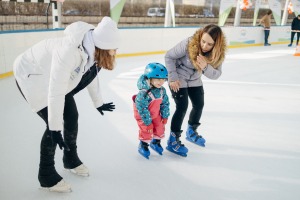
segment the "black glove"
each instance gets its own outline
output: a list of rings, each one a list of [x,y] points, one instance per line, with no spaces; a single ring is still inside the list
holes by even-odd
[[[69,147],[68,146],[64,141],[62,136],[61,131],[51,131],[52,138],[54,142],[58,144],[60,149],[62,150],[64,147],[64,150],[69,151],[70,151]]]
[[[97,110],[102,114],[100,115],[104,115],[103,111],[108,111],[112,112],[115,108],[115,104],[114,106],[113,102],[111,102],[109,103],[103,104],[103,105],[97,108]]]

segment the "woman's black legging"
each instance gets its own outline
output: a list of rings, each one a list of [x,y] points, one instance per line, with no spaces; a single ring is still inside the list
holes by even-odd
[[[65,96],[65,103],[63,115],[64,123],[64,129],[66,129],[70,131],[73,131],[74,129],[78,129],[78,112],[76,104],[72,93],[70,93]],[[46,127],[49,131],[48,120],[48,107],[47,107],[36,113],[45,121],[47,127]]]
[[[59,182],[62,178],[55,169],[55,164],[54,160],[56,145],[52,139],[51,131],[49,130],[48,117],[48,107],[47,107],[36,113],[45,121],[46,125],[46,129],[43,136],[41,141],[40,154],[40,160],[38,178],[42,187],[51,187]],[[78,130],[78,113],[76,104],[73,96],[71,93],[65,96],[65,102],[63,118],[64,120],[64,129],[63,133],[65,142],[71,150],[69,151],[64,151],[64,155],[63,159],[65,168],[74,168],[78,166],[82,163],[78,157],[77,152],[77,148],[76,141]]]
[[[171,131],[174,132],[180,131],[188,106],[189,98],[191,101],[192,105],[192,109],[190,113],[188,123],[191,125],[199,123],[204,105],[204,93],[203,86],[198,86],[200,87],[179,88],[181,89],[176,93],[175,92],[171,90],[172,96],[174,100],[176,105],[176,109],[172,118],[171,123]]]
[[[55,168],[55,161],[54,161],[56,145],[52,138],[51,131],[49,130],[48,117],[48,107],[46,107],[36,113],[43,119],[46,124],[46,129],[44,133],[41,141],[40,152],[40,160],[38,177],[41,187],[51,187],[58,183],[62,178],[57,172]],[[63,159],[64,163],[64,167],[70,169],[74,168],[78,166],[82,163],[78,157],[77,152],[77,147],[76,142],[78,130],[78,112],[76,104],[73,95],[75,94],[71,92],[65,96],[65,102],[63,118],[64,120],[64,129],[63,133],[64,135],[64,139],[66,143],[70,149],[70,151],[64,151],[64,155]],[[25,100],[26,100],[17,82],[16,81],[17,86]]]

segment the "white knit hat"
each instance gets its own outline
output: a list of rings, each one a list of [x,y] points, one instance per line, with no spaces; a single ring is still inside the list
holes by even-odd
[[[93,31],[92,34],[95,46],[101,49],[106,50],[110,50],[119,48],[120,42],[120,35],[119,30],[115,21],[114,21],[109,17],[104,17],[101,21]]]

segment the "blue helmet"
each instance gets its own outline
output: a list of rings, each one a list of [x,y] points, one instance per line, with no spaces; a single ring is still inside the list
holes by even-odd
[[[168,74],[167,70],[165,66],[159,63],[150,63],[146,66],[144,74],[148,79],[152,78],[161,79],[166,79],[168,78]]]

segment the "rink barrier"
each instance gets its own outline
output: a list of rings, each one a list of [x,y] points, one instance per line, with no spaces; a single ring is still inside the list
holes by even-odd
[[[175,45],[182,39],[191,36],[200,27],[181,27],[155,28],[151,27],[145,28],[120,28],[122,38],[122,42],[117,52],[117,58],[152,55],[165,54],[167,50],[171,48]],[[2,79],[13,75],[12,70],[12,65],[16,57],[34,44],[46,38],[62,36],[64,29],[49,29],[45,30],[35,30],[13,31],[4,31],[0,32],[0,42],[1,46],[0,55],[0,79]],[[227,44],[229,48],[240,48],[258,46],[263,46],[264,31],[262,27],[223,27],[222,28],[227,40]],[[272,30],[270,34],[269,42],[272,44],[288,44],[290,40],[291,30],[290,26],[272,26]]]
[[[143,52],[135,53],[121,54],[117,54],[116,56],[117,58],[134,57],[140,56],[155,55],[164,54],[168,51],[156,51],[152,52]],[[259,44],[246,44],[237,46],[235,45],[229,45],[228,48],[244,48],[256,46],[263,46],[263,43]],[[13,72],[11,71],[9,72],[1,74],[0,72],[0,79],[3,79],[9,77],[13,75]],[[288,42],[277,42],[275,43],[271,43],[274,44],[285,44]]]
[[[130,57],[142,56],[151,55],[164,54],[167,52],[165,51],[156,51],[152,52],[143,52],[133,53],[121,54],[117,54],[116,58],[117,56],[117,58]]]
[[[11,71],[6,73],[0,74],[0,79],[6,78],[13,75],[13,72]]]
[[[134,57],[140,56],[155,55],[164,54],[168,51],[156,51],[152,52],[143,52],[135,53],[121,54],[117,54],[116,56],[117,58]],[[259,44],[248,44],[236,46],[237,45],[229,45],[228,48],[244,48],[256,46],[263,46],[263,43]],[[3,79],[8,77],[13,76],[13,72],[11,71],[9,72],[1,74],[0,72],[0,79]],[[274,44],[287,44],[287,42],[277,42],[275,43],[271,43]],[[294,55],[296,55],[295,53]]]

